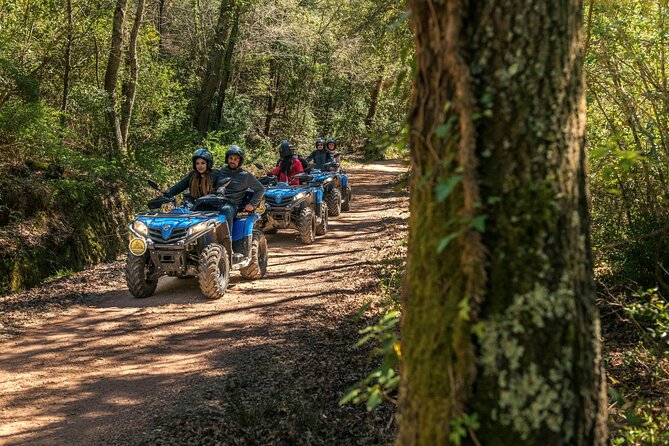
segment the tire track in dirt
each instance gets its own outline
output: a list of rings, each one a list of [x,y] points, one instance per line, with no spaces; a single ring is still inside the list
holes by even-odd
[[[329,232],[310,246],[301,245],[290,230],[268,237],[270,253],[268,272],[264,279],[253,282],[243,281],[235,271],[228,292],[222,300],[210,301],[200,295],[195,279],[162,278],[154,296],[147,299],[133,299],[121,282],[111,290],[95,293],[88,305],[72,307],[4,342],[0,357],[0,445],[123,444],[129,438],[138,436],[156,414],[169,408],[178,396],[214,376],[223,376],[244,361],[239,352],[266,350],[265,357],[278,346],[289,348],[294,339],[289,335],[321,314],[349,314],[362,304],[376,283],[369,266],[380,248],[383,234],[407,222],[406,198],[392,191],[392,186],[404,169],[398,161],[352,167],[349,171],[353,187],[351,210],[331,220]]]

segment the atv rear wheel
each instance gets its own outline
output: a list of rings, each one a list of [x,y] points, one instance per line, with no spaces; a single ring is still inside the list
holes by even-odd
[[[351,190],[350,186],[347,185],[345,190],[344,192],[344,196],[342,200],[341,211],[349,211],[350,209],[351,194]]]
[[[260,231],[254,230],[253,232],[251,252],[251,262],[245,267],[240,269],[241,276],[246,279],[250,279],[252,280],[261,278],[265,275],[267,268],[268,255],[267,240],[264,234]]]
[[[315,216],[312,209],[308,207],[306,207],[301,210],[297,227],[298,227],[300,241],[305,244],[310,244],[314,242],[315,238],[315,229],[316,227]]]
[[[213,299],[219,299],[225,294],[229,281],[230,270],[227,250],[224,246],[213,243],[203,249],[200,255],[198,270],[199,271],[198,278],[200,288],[202,293],[207,297]]]
[[[316,235],[325,235],[328,229],[328,207],[326,203],[322,203],[321,206],[322,206],[321,215],[321,219],[320,223],[317,224],[316,231]]]
[[[158,279],[148,279],[150,272],[150,268],[151,262],[150,257],[147,253],[143,256],[136,256],[132,254],[128,254],[125,270],[124,270],[127,287],[131,294],[136,298],[145,298],[153,295],[157,286]]]
[[[338,189],[334,188],[326,194],[325,200],[328,206],[328,211],[330,216],[336,216],[340,215],[342,202],[341,192]]]

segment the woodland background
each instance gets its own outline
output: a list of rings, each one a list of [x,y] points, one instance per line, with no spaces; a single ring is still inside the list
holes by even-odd
[[[405,121],[412,80],[413,44],[405,3],[397,0],[91,0],[0,0],[0,294],[23,289],[44,280],[115,258],[125,250],[126,223],[147,197],[147,177],[167,186],[189,170],[191,150],[200,143],[213,151],[219,167],[226,147],[234,142],[245,147],[249,161],[273,162],[279,141],[290,138],[304,155],[311,151],[316,136],[334,136],[348,160],[407,157]],[[669,47],[669,3],[665,0],[587,1],[584,18],[586,34],[587,136],[590,166],[593,243],[608,370],[613,444],[660,444],[669,440],[669,361],[666,355],[669,337],[669,90],[667,58]],[[389,264],[401,271],[400,258]]]

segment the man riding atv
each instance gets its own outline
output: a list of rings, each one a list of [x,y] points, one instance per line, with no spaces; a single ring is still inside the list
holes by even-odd
[[[231,180],[227,186],[225,191],[228,202],[221,208],[220,212],[226,216],[228,222],[232,222],[238,211],[246,195],[248,189],[252,190],[253,194],[248,203],[244,205],[244,211],[249,212],[254,212],[256,208],[260,203],[265,193],[265,188],[255,177],[255,176],[241,167],[244,161],[244,152],[238,145],[231,145],[226,152],[225,159],[226,166],[218,170],[218,176],[221,178],[230,178]]]
[[[318,138],[315,143],[316,149],[305,159],[310,163],[314,162],[314,167],[318,169],[323,169],[323,166],[328,163],[334,162],[334,158],[332,156],[325,148],[325,142],[323,138]]]

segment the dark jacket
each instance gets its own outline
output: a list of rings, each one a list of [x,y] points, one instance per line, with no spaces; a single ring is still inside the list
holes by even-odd
[[[182,192],[189,189],[191,181],[193,175],[197,175],[196,171],[192,171],[182,179],[176,184],[168,189],[166,192],[167,195],[173,196],[177,195]],[[219,176],[218,171],[212,169],[211,173],[212,177],[213,189],[208,192],[213,193],[216,187],[219,180]],[[200,198],[198,197],[191,197],[194,198]]]
[[[225,197],[235,206],[239,207],[246,193],[247,189],[252,189],[254,194],[249,203],[247,203],[256,208],[264,196],[265,191],[264,186],[249,172],[241,168],[238,168],[233,170],[226,166],[217,171],[218,176],[215,183],[216,189],[225,178],[232,178],[226,189]]]
[[[314,162],[316,169],[322,169],[324,164],[331,162],[334,162],[332,155],[325,149],[321,151],[315,149],[306,159],[310,162]]]

